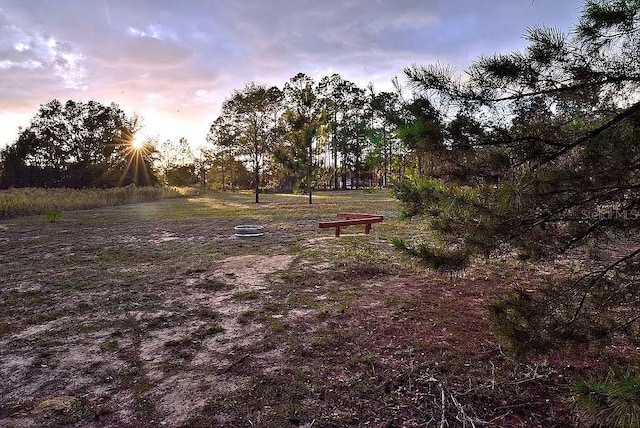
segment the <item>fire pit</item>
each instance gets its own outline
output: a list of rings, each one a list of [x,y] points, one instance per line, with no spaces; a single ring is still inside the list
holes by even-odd
[[[234,227],[235,236],[240,237],[258,237],[264,235],[264,227],[260,225],[238,225]]]

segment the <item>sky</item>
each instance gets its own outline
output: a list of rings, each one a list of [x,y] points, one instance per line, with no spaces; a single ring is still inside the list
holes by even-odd
[[[583,0],[57,0],[0,0],[0,148],[15,142],[20,127],[26,127],[41,105],[53,99],[83,101],[94,100],[105,104],[116,103],[129,115],[135,112],[145,118],[141,137],[155,136],[161,141],[185,137],[194,148],[204,144],[210,126],[217,116],[224,99],[249,82],[281,86],[299,71],[317,79],[336,73],[364,88],[371,81],[377,91],[392,89],[391,81],[396,75],[403,81],[403,69],[408,66],[441,63],[453,65],[461,73],[478,56],[523,49],[527,27],[552,26],[567,32],[572,29],[582,8]]]

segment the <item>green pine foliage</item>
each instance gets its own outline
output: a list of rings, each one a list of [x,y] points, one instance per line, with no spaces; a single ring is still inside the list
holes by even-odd
[[[640,374],[621,370],[611,372],[604,380],[586,381],[579,381],[573,385],[573,397],[582,418],[582,422],[585,426],[615,428],[631,428],[640,426]]]
[[[572,277],[551,281],[545,288],[530,293],[515,289],[513,294],[495,303],[490,312],[498,331],[517,349],[544,349],[564,343],[603,340],[609,335],[639,335],[640,275],[640,249],[636,238],[640,227],[640,104],[637,95],[640,90],[640,3],[636,0],[593,0],[586,3],[575,32],[566,35],[552,28],[534,27],[527,34],[528,46],[522,51],[479,58],[467,72],[467,79],[454,75],[447,66],[414,66],[405,70],[414,92],[413,105],[440,105],[447,109],[429,117],[434,125],[437,118],[453,117],[441,123],[440,139],[425,131],[425,119],[413,114],[414,123],[401,129],[399,135],[415,146],[415,139],[428,147],[426,177],[396,183],[395,190],[405,216],[422,216],[443,240],[439,248],[455,248],[469,258],[511,248],[524,259],[554,259],[558,257],[580,257],[581,269]],[[435,243],[426,250],[412,249],[433,265],[438,265]],[[588,249],[596,245],[607,249],[598,255]]]

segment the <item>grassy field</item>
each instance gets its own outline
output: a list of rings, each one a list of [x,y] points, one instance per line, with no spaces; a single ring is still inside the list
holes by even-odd
[[[155,201],[165,198],[173,198],[196,194],[198,190],[191,188],[161,187],[138,187],[132,185],[124,187],[103,189],[59,189],[25,188],[0,190],[0,219],[5,219],[15,217],[38,214],[46,214],[49,220],[54,221],[61,217],[65,211],[95,208],[109,206]]]
[[[571,381],[603,369],[618,356],[596,349],[568,350],[551,355],[514,357],[504,350],[486,322],[486,306],[515,282],[534,287],[544,279],[539,267],[506,258],[479,262],[457,275],[429,271],[391,246],[392,237],[428,236],[421,223],[398,219],[396,202],[388,191],[315,193],[313,206],[301,195],[264,195],[257,206],[249,193],[220,193],[131,205],[67,212],[53,223],[43,215],[0,220],[0,427],[111,427],[211,427],[478,426],[578,426],[570,395]],[[318,220],[333,219],[339,210],[383,214],[386,219],[365,236],[360,225],[344,229],[341,238],[334,238],[332,230],[318,230]],[[234,238],[233,227],[239,224],[262,224],[266,235],[258,238]]]

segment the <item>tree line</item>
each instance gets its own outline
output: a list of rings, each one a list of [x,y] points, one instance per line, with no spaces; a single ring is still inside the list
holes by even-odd
[[[106,106],[93,101],[85,102],[68,101],[64,104],[57,100],[53,100],[41,106],[28,127],[20,131],[16,142],[0,152],[0,188],[17,187],[67,187],[71,188],[94,187],[114,187],[132,184],[149,185],[157,184],[157,178],[151,173],[149,152],[145,149],[135,150],[132,145],[133,138],[140,126],[140,116],[134,115],[128,118],[116,103]]]
[[[434,109],[418,100],[404,100],[399,83],[397,91],[376,93],[372,86],[362,88],[336,74],[315,81],[306,74],[298,73],[281,87],[248,83],[224,100],[220,114],[212,123],[204,145],[194,153],[186,139],[160,141],[156,138],[148,138],[142,148],[133,148],[136,135],[142,124],[142,118],[136,115],[128,118],[116,103],[106,106],[94,101],[85,102],[53,100],[42,105],[27,127],[21,130],[15,143],[0,151],[0,187],[109,187],[133,184],[201,185],[222,189],[253,188],[257,197],[265,189],[307,192],[311,196],[311,189],[343,189],[367,186],[386,186],[414,172],[423,174],[427,145],[422,139],[441,139],[443,125]]]

